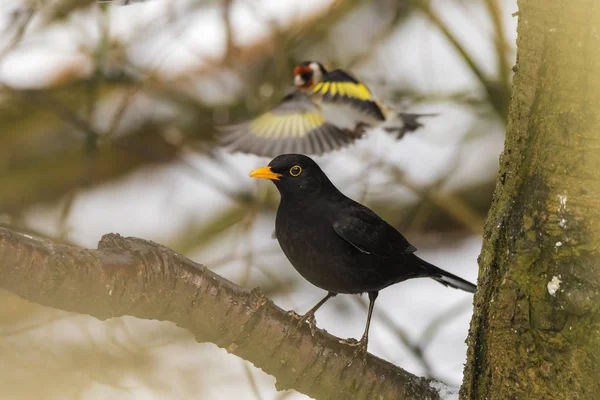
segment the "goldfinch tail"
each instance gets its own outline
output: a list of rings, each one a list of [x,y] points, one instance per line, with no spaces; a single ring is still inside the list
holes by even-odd
[[[434,113],[423,114],[411,113],[398,113],[395,119],[386,123],[383,129],[388,132],[397,134],[397,139],[401,139],[407,132],[413,132],[424,126],[419,119],[422,117],[434,117],[440,114]]]

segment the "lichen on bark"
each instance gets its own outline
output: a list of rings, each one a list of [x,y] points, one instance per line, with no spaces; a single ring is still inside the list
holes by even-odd
[[[544,398],[560,399],[593,398],[593,393],[600,393],[600,366],[595,355],[600,348],[600,274],[598,270],[600,238],[600,58],[600,3],[592,0],[561,1],[521,0],[519,4],[518,56],[509,116],[505,149],[500,159],[500,168],[494,200],[487,220],[480,262],[479,291],[475,298],[475,311],[468,340],[469,349],[461,395],[462,399],[539,399]]]

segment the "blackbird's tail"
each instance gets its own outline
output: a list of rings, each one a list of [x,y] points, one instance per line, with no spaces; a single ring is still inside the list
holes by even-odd
[[[446,286],[447,286],[466,291],[466,292],[475,293],[477,286],[459,277],[441,269],[433,265],[413,254],[413,255],[417,260],[420,265],[426,270],[425,276],[429,277]]]

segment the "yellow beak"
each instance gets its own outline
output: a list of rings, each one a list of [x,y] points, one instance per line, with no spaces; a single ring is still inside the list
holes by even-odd
[[[275,180],[279,180],[279,179],[282,175],[283,174],[276,173],[271,170],[271,167],[267,166],[265,167],[259,168],[252,171],[249,176],[255,178],[261,178]]]

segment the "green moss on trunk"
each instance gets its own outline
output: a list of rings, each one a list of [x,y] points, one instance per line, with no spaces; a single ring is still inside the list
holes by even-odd
[[[468,340],[469,350],[461,399],[586,399],[600,396],[600,365],[597,360],[600,349],[600,161],[600,3],[596,0],[519,0],[518,58],[510,109],[505,150],[500,159],[500,168],[494,200],[487,222],[480,262],[479,290],[475,299],[475,311]]]

